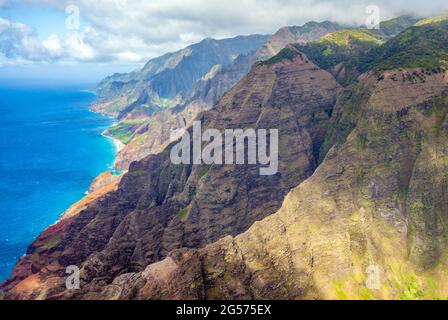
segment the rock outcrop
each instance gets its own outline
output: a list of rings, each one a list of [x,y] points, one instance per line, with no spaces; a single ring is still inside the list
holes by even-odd
[[[196,82],[209,72],[212,67],[218,64],[223,65],[231,64],[237,56],[257,50],[266,40],[269,36],[259,35],[252,35],[248,36],[241,36],[230,39],[217,40],[213,39],[206,39],[199,43],[192,45],[177,52],[165,54],[166,55],[151,60],[140,70],[127,74],[117,74],[106,78],[97,86],[98,102],[92,107],[96,111],[121,118],[125,117],[136,108],[150,115],[160,107],[174,106],[188,96],[189,92]]]
[[[365,93],[363,100],[357,100],[357,110],[341,108],[342,113],[356,113],[357,123],[344,142],[334,146],[312,177],[289,193],[279,211],[252,226],[248,231],[236,237],[227,237],[202,249],[183,249],[172,252],[166,259],[148,266],[144,271],[119,276],[96,297],[111,299],[420,299],[446,299],[448,295],[447,279],[448,215],[446,210],[448,201],[446,173],[448,169],[448,71],[431,74],[422,69],[408,69],[402,71],[386,72],[381,80],[371,74],[363,76],[359,85]],[[414,73],[424,76],[425,80],[401,80]],[[378,282],[367,283],[374,274],[368,272],[377,272]]]
[[[15,268],[13,277],[0,286],[6,299],[392,299],[447,298],[448,198],[448,72],[446,66],[448,30],[446,25],[438,24],[410,28],[385,44],[374,46],[363,55],[358,53],[352,67],[363,74],[341,86],[331,73],[318,67],[313,59],[323,55],[305,55],[298,45],[290,45],[273,58],[259,63],[210,110],[199,115],[204,129],[279,129],[279,171],[273,176],[259,176],[260,165],[174,165],[170,158],[171,144],[160,153],[132,163],[114,192],[108,192],[90,202],[86,207],[49,228],[34,242]],[[81,268],[81,290],[68,290],[65,286],[65,268],[71,264]],[[349,63],[344,53],[342,63]]]
[[[64,275],[66,265],[78,265],[82,270],[82,289],[77,297],[93,297],[116,277],[126,273],[142,271],[149,264],[163,259],[173,250],[184,247],[194,248],[203,247],[228,235],[235,236],[247,230],[253,223],[266,217],[279,209],[286,194],[299,183],[312,175],[317,165],[317,157],[340,87],[329,73],[318,68],[302,54],[291,47],[289,58],[257,64],[250,73],[222,98],[216,107],[200,116],[203,128],[226,129],[279,129],[279,173],[271,176],[259,176],[260,165],[172,165],[170,158],[170,147],[160,154],[132,164],[130,170],[122,179],[117,191],[107,194],[69,221],[65,220],[48,231],[29,248],[28,253],[16,267],[15,276],[4,284],[8,298],[54,298],[62,288],[56,284]],[[19,288],[31,280],[38,279],[39,285],[25,292]],[[48,242],[48,232],[54,240],[50,248],[42,250],[42,243]]]
[[[305,43],[316,40],[325,35],[340,29],[340,25],[329,22],[310,22],[302,26],[294,26],[282,28],[265,42],[258,50],[238,56],[231,64],[219,64],[214,66],[192,87],[185,100],[181,105],[163,110],[157,110],[153,108],[149,117],[147,113],[141,112],[141,108],[133,107],[132,111],[127,110],[128,114],[122,120],[144,117],[146,120],[138,126],[130,126],[131,136],[125,147],[117,156],[117,170],[127,171],[132,162],[140,160],[149,155],[161,152],[169,143],[170,133],[175,130],[191,127],[192,122],[201,112],[211,109],[225,93],[229,90],[250,71],[251,67],[257,62],[266,60],[277,54],[290,43]]]

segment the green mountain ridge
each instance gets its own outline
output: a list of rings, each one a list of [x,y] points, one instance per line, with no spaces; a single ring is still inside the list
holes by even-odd
[[[408,68],[425,68],[432,72],[448,65],[447,34],[447,28],[445,23],[437,23],[409,27],[390,40],[384,41],[369,30],[361,29],[342,30],[326,36],[318,41],[299,47],[300,51],[304,52],[310,59],[322,68],[331,71],[337,78],[342,69],[346,78],[341,80],[343,84],[347,85],[355,81],[360,74],[370,71],[380,74],[386,70],[396,70]]]
[[[240,36],[230,39],[217,40],[211,39],[206,39],[201,42],[174,53],[170,53],[151,60],[140,70],[127,74],[114,75],[103,80],[97,87],[98,103],[92,107],[100,112],[109,113],[115,116],[122,118],[134,108],[140,105],[145,105],[149,108],[154,108],[177,105],[186,96],[195,83],[208,73],[211,68],[217,64],[224,65],[231,64],[237,56],[255,51],[269,36],[257,35],[250,36]],[[110,107],[108,103],[114,104],[112,112],[109,111]],[[165,100],[165,103],[160,103]]]
[[[448,23],[442,24],[428,24],[409,28],[377,49],[373,50],[367,55],[366,60],[360,66],[361,71],[371,70],[380,71],[404,68],[426,68],[430,69],[448,65]]]
[[[169,159],[170,144],[160,152],[134,162],[115,189],[88,203],[84,209],[49,228],[34,242],[16,267],[13,276],[0,286],[6,299],[256,299],[448,299],[448,216],[446,210],[448,202],[448,72],[445,64],[448,26],[436,23],[409,27],[388,39],[363,29],[337,30],[311,43],[293,43],[266,61],[256,62],[249,72],[210,109],[199,113],[204,128],[262,128],[279,130],[279,173],[270,177],[258,176],[259,165],[173,165]],[[73,291],[65,289],[65,265],[81,266],[81,290]],[[379,270],[379,288],[369,287],[367,270]],[[172,115],[156,113],[162,123],[174,121]]]
[[[129,108],[124,109],[121,113],[123,125],[118,125],[117,130],[113,129],[108,132],[115,138],[126,138],[121,141],[127,144],[117,157],[117,168],[125,172],[133,161],[140,160],[149,155],[159,153],[166,147],[170,131],[188,127],[197,115],[201,112],[212,108],[221,97],[249,72],[253,64],[276,55],[279,51],[290,43],[305,43],[342,28],[339,24],[328,22],[310,22],[300,26],[283,27],[279,30],[254,52],[240,55],[230,65],[214,65],[207,74],[194,85],[184,102],[180,100],[165,99],[167,104],[160,100],[154,101],[158,106],[149,107],[141,101],[134,101]],[[128,125],[136,118],[144,118],[145,120],[140,126]],[[131,131],[126,133],[121,130],[127,128]],[[117,131],[119,135],[114,135]]]

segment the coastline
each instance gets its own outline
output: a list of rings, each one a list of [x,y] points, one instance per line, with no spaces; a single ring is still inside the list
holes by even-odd
[[[20,243],[13,237],[12,243],[19,243],[14,249],[14,252],[6,254],[2,251],[2,263],[0,283],[9,278],[12,274],[12,269],[17,265],[21,258],[27,255],[27,249],[43,234],[48,230],[53,228],[63,220],[63,215],[71,208],[81,201],[85,200],[93,201],[95,197],[99,197],[105,192],[113,189],[114,186],[108,185],[99,192],[94,193],[86,198],[89,188],[100,175],[105,172],[109,172],[116,176],[117,172],[114,169],[117,155],[124,146],[122,142],[101,132],[105,128],[107,129],[116,124],[116,118],[101,113],[95,112],[92,108],[92,101],[96,100],[97,96],[93,91],[76,88],[63,89],[61,94],[51,99],[57,90],[51,89],[38,90],[39,93],[30,93],[24,94],[19,89],[10,91],[8,88],[9,95],[18,95],[18,97],[31,97],[15,100],[14,105],[18,105],[17,109],[23,108],[21,102],[25,107],[29,102],[27,99],[35,100],[34,97],[39,94],[48,100],[43,99],[41,109],[51,115],[57,118],[65,119],[66,114],[62,110],[72,110],[72,114],[76,112],[81,114],[74,119],[74,128],[69,130],[61,131],[65,134],[79,129],[80,133],[67,136],[74,141],[84,143],[89,134],[83,134],[83,132],[93,132],[99,129],[96,133],[97,138],[100,134],[108,140],[86,145],[90,148],[94,148],[87,154],[92,155],[102,154],[98,149],[109,149],[103,153],[108,154],[108,160],[102,161],[96,156],[90,156],[87,161],[82,162],[82,168],[90,167],[90,163],[94,168],[98,168],[98,175],[89,180],[83,180],[81,186],[70,184],[62,184],[59,188],[72,188],[76,194],[69,193],[57,196],[50,201],[50,205],[55,207],[45,211],[45,218],[41,220],[36,219],[36,224],[31,225],[31,222],[27,222],[30,226],[23,225],[29,229],[23,229],[31,235]],[[76,121],[83,122],[82,119],[91,117],[98,119],[99,125],[95,128],[95,121],[84,121],[88,127],[84,130],[84,127]],[[73,156],[72,152],[62,153],[56,157],[66,157],[63,159],[71,159]],[[32,126],[38,130],[44,130],[44,124],[48,122],[46,117],[42,122],[42,126]],[[65,108],[57,108],[53,105],[57,103],[64,104]],[[35,119],[31,117],[29,121],[33,120],[42,121],[36,115]],[[0,250],[8,249],[10,246],[5,244]],[[70,92],[69,98],[65,98],[65,91]],[[25,210],[19,214],[28,215],[29,213]],[[30,199],[31,203],[31,207],[35,205],[33,202],[34,199]],[[10,235],[6,234],[5,239],[9,240]],[[78,158],[85,159],[86,157],[79,155]],[[101,115],[103,119],[99,118],[94,114]],[[91,139],[87,142],[94,141],[99,141],[96,139]],[[11,259],[11,264],[5,264],[10,261],[6,259]],[[69,148],[64,147],[59,147],[64,150]],[[44,178],[42,183],[47,183]],[[32,115],[40,113],[36,111]],[[36,138],[42,135],[36,134]],[[35,221],[32,219],[28,219],[27,221]],[[109,141],[114,142],[112,146]],[[77,172],[75,167],[73,172]],[[39,196],[44,196],[44,194],[39,194]]]
[[[116,150],[117,154],[126,146],[119,140],[106,134],[107,130],[106,129],[101,135],[106,138],[110,140],[114,143]]]
[[[108,118],[114,120],[114,123],[109,126],[101,135],[106,138],[112,140],[115,146],[117,154],[126,146],[121,141],[113,137],[106,134],[107,130],[117,124],[117,119],[109,114],[107,114],[100,112],[96,111],[93,107],[97,101],[96,99],[95,101],[90,104],[89,111],[96,114],[99,114]],[[91,93],[96,96],[98,96],[96,92],[92,90],[83,90],[90,93]]]
[[[93,107],[91,107],[95,104],[96,98],[89,106],[88,111],[92,113],[101,115],[114,121],[101,133],[101,136],[113,142],[115,150],[114,161],[113,163],[106,172],[110,172],[115,175],[117,174],[119,175],[115,168],[116,164],[116,160],[118,153],[126,146],[121,141],[113,137],[106,134],[107,130],[112,127],[117,123],[117,119],[110,115],[95,111]],[[47,229],[56,225],[65,219],[63,218],[67,213],[70,210],[80,202],[81,202],[87,197],[91,194],[88,188],[84,194],[85,196],[75,202],[63,212],[59,216],[58,220],[51,224]],[[80,92],[86,92],[91,94],[97,96],[96,92],[92,90],[85,89]],[[103,172],[96,176],[90,183],[91,187],[95,180],[99,178],[105,172]]]

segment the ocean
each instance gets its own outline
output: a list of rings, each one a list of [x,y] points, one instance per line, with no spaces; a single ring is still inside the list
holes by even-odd
[[[28,246],[38,235],[50,225],[56,222],[61,214],[71,205],[83,197],[91,182],[97,175],[113,166],[116,150],[114,143],[100,134],[113,123],[112,119],[89,111],[89,105],[95,98],[94,94],[84,91],[88,86],[78,85],[49,87],[22,85],[15,86],[2,84],[0,88],[0,282],[10,276],[12,269],[19,258],[25,253]]]

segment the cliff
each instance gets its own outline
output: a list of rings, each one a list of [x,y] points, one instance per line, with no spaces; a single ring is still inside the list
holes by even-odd
[[[204,129],[279,129],[279,172],[271,176],[259,176],[260,165],[173,165],[170,159],[171,144],[157,154],[132,163],[129,170],[119,182],[106,177],[95,184],[94,192],[112,188],[98,197],[76,206],[82,208],[48,229],[34,242],[15,268],[13,277],[0,286],[7,299],[417,299],[421,298],[442,299],[447,297],[447,232],[448,106],[448,27],[442,23],[410,27],[387,42],[363,31],[338,31],[313,44],[290,45],[268,60],[256,63],[249,73],[221,98],[215,107],[198,115]],[[65,288],[65,267],[76,264],[81,270],[81,290],[72,291]],[[335,65],[349,67],[357,77],[339,77]],[[338,55],[324,55],[328,48]]]
[[[219,64],[212,66],[204,76],[193,85],[183,102],[178,101],[179,105],[161,109],[151,109],[152,113],[148,116],[141,112],[141,107],[134,107],[126,110],[126,114],[122,114],[123,118],[117,128],[119,134],[113,135],[127,144],[117,157],[117,168],[125,172],[132,162],[140,160],[149,155],[161,152],[167,146],[171,131],[190,127],[192,122],[201,112],[212,108],[224,94],[228,91],[249,72],[254,63],[270,58],[278,53],[290,43],[305,43],[309,41],[316,40],[325,35],[341,28],[338,24],[327,22],[318,23],[311,22],[301,26],[294,26],[282,28],[262,45],[252,52],[239,55],[231,64]],[[206,53],[213,55],[214,51]]]
[[[112,284],[103,289],[101,296],[110,299],[444,299],[448,296],[447,277],[447,240],[446,187],[448,121],[446,117],[448,106],[448,71],[425,76],[427,80],[399,81],[393,79],[414,73],[425,74],[423,69],[408,69],[400,72],[385,72],[383,80],[378,81],[376,76],[364,75],[360,82],[366,95],[355,112],[359,115],[359,120],[344,142],[333,147],[314,175],[289,193],[278,212],[253,225],[248,231],[236,237],[227,237],[203,249],[174,251],[163,261],[150,265],[143,272],[127,274],[116,278]],[[378,270],[379,287],[369,289],[366,283],[372,267]]]
[[[46,283],[60,280],[64,272],[63,265],[82,265],[83,283],[83,293],[91,297],[114,278],[130,271],[141,271],[149,264],[163,259],[172,250],[184,247],[196,248],[205,246],[227,235],[237,235],[247,230],[253,223],[266,217],[280,208],[285,195],[300,182],[309,177],[317,166],[316,152],[320,147],[336,98],[339,85],[329,73],[318,68],[299,52],[292,48],[295,57],[271,64],[259,64],[227,94],[223,97],[216,107],[201,116],[204,129],[245,128],[279,129],[279,173],[273,176],[259,176],[259,165],[217,165],[209,166],[173,165],[169,159],[170,148],[159,154],[132,165],[129,172],[122,179],[117,191],[108,194],[77,216],[65,226],[56,225],[58,239],[51,248],[42,250],[41,244],[49,237],[40,238],[30,247],[28,254],[17,266],[15,276],[4,285],[14,297],[25,297],[19,288],[29,281],[29,277],[39,277],[39,285],[33,288],[31,297],[51,297],[60,290]],[[49,271],[48,265],[56,266]]]

